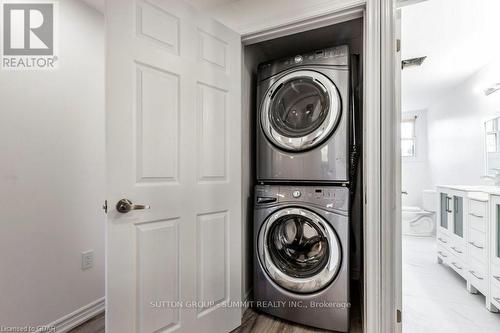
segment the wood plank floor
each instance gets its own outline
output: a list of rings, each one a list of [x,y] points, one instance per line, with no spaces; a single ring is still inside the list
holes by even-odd
[[[230,333],[322,333],[331,332],[323,330],[304,326],[285,321],[250,309],[248,309],[244,314],[241,326]],[[69,333],[105,333],[105,315],[103,313],[70,331]],[[356,333],[361,333],[362,331],[360,320],[354,317],[351,324],[351,332]]]
[[[290,322],[256,311],[252,309],[245,310],[242,320],[242,325],[230,333],[322,333],[333,332],[301,325]],[[351,332],[360,333],[362,332],[360,321],[355,319],[351,321]]]

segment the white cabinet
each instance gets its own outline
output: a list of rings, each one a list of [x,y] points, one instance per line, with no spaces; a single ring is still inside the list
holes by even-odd
[[[474,294],[477,290],[487,297],[488,293],[488,253],[487,249],[488,211],[488,195],[479,200],[480,197],[470,198],[467,199],[469,208],[467,219],[468,219],[467,244],[467,261],[469,265],[467,284],[468,290]]]
[[[466,258],[466,242],[465,238],[466,230],[466,219],[464,219],[467,206],[464,206],[464,199],[468,193],[441,187],[438,190],[438,203],[439,211],[437,223],[437,229],[438,259],[440,263],[445,263],[455,270],[459,274],[466,279],[468,269]]]
[[[466,280],[467,284],[467,290],[472,293],[480,292],[485,296],[487,309],[496,312],[500,307],[500,195],[474,190],[461,189],[457,187],[438,186],[439,208],[437,234],[437,252],[438,262],[446,264]]]
[[[490,310],[496,310],[500,309],[500,195],[491,195],[490,202],[489,237],[489,252],[488,250],[490,272],[489,277],[490,296],[487,300]]]

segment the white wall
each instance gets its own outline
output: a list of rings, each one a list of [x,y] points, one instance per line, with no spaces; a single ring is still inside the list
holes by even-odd
[[[408,119],[416,117],[415,122],[415,138],[416,136],[415,153],[416,153],[414,157],[402,157],[402,190],[407,192],[407,195],[402,195],[403,205],[406,206],[415,206],[422,207],[422,191],[429,188],[431,184],[429,177],[428,161],[427,120],[427,110],[416,110],[418,111],[404,112],[402,115],[402,119]]]
[[[0,294],[0,324],[5,326],[38,325],[50,323],[104,296],[104,215],[101,209],[104,198],[104,22],[102,14],[82,3],[74,0],[60,1],[60,46],[59,69],[54,71],[0,71],[0,251],[1,255]],[[84,271],[80,267],[80,252],[90,249],[95,251],[94,268]]]
[[[500,115],[500,91],[489,96],[485,96],[482,90],[493,83],[500,82],[500,62],[485,66],[458,86],[428,109],[429,170],[430,174],[430,179],[433,185],[446,184],[457,184],[472,185],[483,184],[487,181],[479,179],[485,172],[484,132],[484,122],[489,119]]]

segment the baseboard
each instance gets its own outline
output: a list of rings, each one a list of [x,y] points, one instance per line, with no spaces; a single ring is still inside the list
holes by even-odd
[[[54,327],[56,329],[50,332],[63,333],[67,332],[72,329],[99,314],[105,310],[105,297],[97,300],[84,306],[81,308],[51,323],[44,326],[45,330],[42,328],[36,331],[36,333],[42,333],[47,332],[46,327],[50,328]]]

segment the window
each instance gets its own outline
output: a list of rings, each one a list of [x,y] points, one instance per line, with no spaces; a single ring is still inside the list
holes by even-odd
[[[487,153],[495,153],[499,152],[499,145],[498,138],[499,128],[498,123],[499,119],[498,118],[486,122],[485,124],[486,138],[486,147]]]
[[[416,157],[415,146],[416,139],[415,136],[415,122],[416,118],[412,118],[410,119],[406,119],[401,122],[401,149],[402,157]]]

